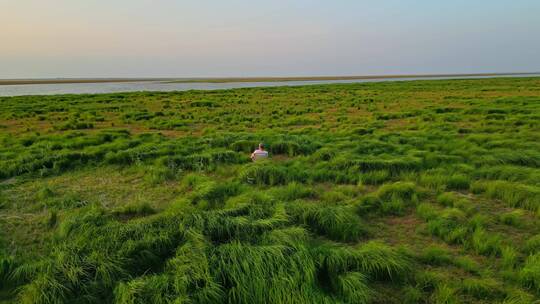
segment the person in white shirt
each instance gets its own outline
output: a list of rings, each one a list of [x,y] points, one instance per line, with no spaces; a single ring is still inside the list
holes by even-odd
[[[268,158],[268,153],[265,149],[264,151],[264,144],[262,143],[260,143],[258,147],[251,155],[251,159],[254,161]]]

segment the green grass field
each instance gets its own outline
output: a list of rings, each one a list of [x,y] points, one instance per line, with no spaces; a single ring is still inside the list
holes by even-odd
[[[540,78],[497,78],[470,80],[440,80],[178,92],[10,97],[0,97],[0,303],[499,303],[536,303],[540,297]],[[248,156],[261,140],[269,146],[270,160],[253,163]]]

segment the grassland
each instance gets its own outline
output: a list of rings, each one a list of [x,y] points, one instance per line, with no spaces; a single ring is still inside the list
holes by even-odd
[[[0,99],[0,302],[41,303],[536,303],[540,298],[540,78],[495,78],[471,80],[439,80],[203,91],[10,97]],[[267,144],[272,158],[252,164],[248,155],[260,140]]]

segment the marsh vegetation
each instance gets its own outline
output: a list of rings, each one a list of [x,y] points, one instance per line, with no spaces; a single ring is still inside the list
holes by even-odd
[[[177,92],[5,97],[0,99],[0,302],[51,303],[532,303],[540,299],[540,78],[496,78],[471,80],[441,80]],[[261,140],[269,147],[270,160],[252,163],[248,155]]]

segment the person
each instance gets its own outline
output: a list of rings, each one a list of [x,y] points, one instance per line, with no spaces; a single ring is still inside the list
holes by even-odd
[[[258,145],[258,149],[255,150],[251,155],[251,159],[254,161],[268,158],[268,152],[264,149],[264,145],[265,144],[261,143]]]

